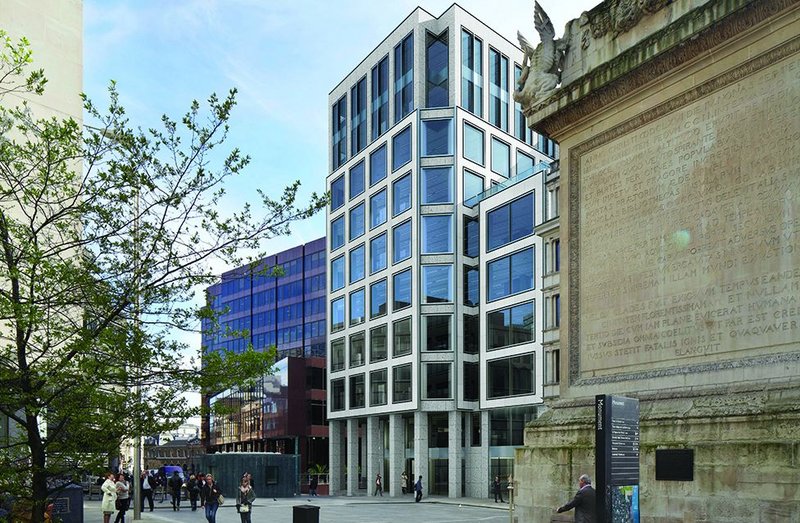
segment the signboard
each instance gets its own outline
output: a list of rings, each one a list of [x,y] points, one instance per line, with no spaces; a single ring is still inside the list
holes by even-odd
[[[639,404],[637,399],[608,395],[597,395],[595,405],[596,431],[596,467],[597,521],[601,523],[639,523],[638,493],[639,477]]]

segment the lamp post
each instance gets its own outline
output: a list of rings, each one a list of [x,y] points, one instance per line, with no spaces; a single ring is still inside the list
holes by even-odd
[[[514,523],[514,490],[515,492],[513,476],[509,475],[508,477],[507,486],[509,501],[509,519],[510,523]]]

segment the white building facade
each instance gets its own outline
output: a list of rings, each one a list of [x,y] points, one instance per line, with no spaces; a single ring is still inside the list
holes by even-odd
[[[553,143],[530,132],[512,95],[523,57],[520,49],[455,4],[437,18],[418,7],[329,94],[330,149],[327,251],[328,269],[328,413],[330,436],[330,493],[357,495],[361,489],[373,493],[378,473],[389,496],[401,495],[400,476],[405,470],[410,484],[421,475],[426,495],[485,497],[495,474],[504,478],[513,472],[513,448],[522,445],[524,424],[536,416],[544,396],[544,301],[542,291],[543,244],[533,227],[546,221],[543,204],[548,167],[558,152]]]

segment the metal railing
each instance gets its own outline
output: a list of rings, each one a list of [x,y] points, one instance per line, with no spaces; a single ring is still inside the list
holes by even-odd
[[[493,186],[486,190],[468,199],[464,203],[465,206],[472,208],[476,206],[482,201],[539,173],[547,171],[551,166],[545,162],[541,162],[513,177],[509,178],[502,182]]]

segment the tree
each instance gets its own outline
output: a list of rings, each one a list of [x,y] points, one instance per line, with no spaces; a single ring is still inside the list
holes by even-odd
[[[298,203],[299,181],[288,185],[277,200],[258,190],[260,208],[222,209],[225,183],[242,172],[250,160],[237,149],[222,152],[235,102],[235,89],[222,99],[213,94],[204,109],[196,100],[179,122],[164,116],[158,129],[132,129],[112,82],[109,107],[102,111],[84,96],[85,113],[93,128],[84,128],[73,120],[37,119],[26,105],[5,107],[9,92],[42,93],[45,80],[40,71],[22,75],[32,59],[26,41],[15,44],[0,33],[0,353],[0,411],[20,428],[17,435],[0,444],[0,491],[8,491],[33,503],[33,522],[42,521],[47,498],[59,487],[53,480],[81,470],[96,470],[126,435],[156,433],[174,427],[195,413],[176,392],[194,389],[218,390],[245,383],[269,370],[275,353],[250,349],[239,354],[217,352],[204,355],[202,368],[184,362],[185,346],[170,336],[177,329],[190,329],[202,318],[214,320],[212,307],[192,305],[193,290],[216,281],[208,265],[215,258],[234,266],[243,263],[237,252],[257,252],[262,241],[288,233],[291,222],[309,217],[325,206],[325,196],[312,195],[308,203]]]

